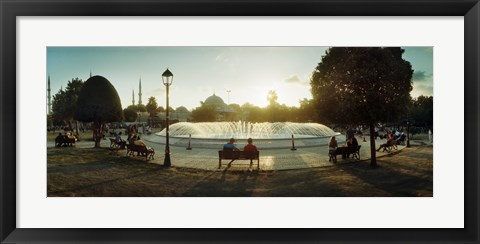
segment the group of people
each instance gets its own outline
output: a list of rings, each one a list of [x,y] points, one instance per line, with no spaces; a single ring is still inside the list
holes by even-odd
[[[128,129],[128,136],[126,141],[122,139],[122,132],[114,132],[114,134],[115,142],[120,145],[124,144],[125,145],[127,141],[130,145],[133,145],[144,146],[148,148],[145,143],[141,140],[140,135],[139,136],[136,132],[136,128],[132,126],[132,127]]]
[[[358,142],[353,133],[351,134],[347,134],[347,139],[344,147],[342,148],[341,153],[343,158],[349,158],[352,153],[357,150],[358,146]],[[329,154],[336,156],[336,155],[338,151],[338,143],[334,135],[330,139],[328,146],[329,148]]]
[[[402,132],[396,131],[395,133],[389,132],[391,133],[387,133],[386,138],[386,143],[380,145],[380,147],[376,150],[379,151],[380,151],[383,147],[384,151],[388,149],[388,147],[394,147],[398,144],[399,144],[406,139],[406,135]]]
[[[234,143],[235,143],[235,139],[233,138],[231,138],[228,143],[224,144],[223,146],[223,150],[228,150],[239,151],[241,150],[237,148]],[[253,144],[253,140],[252,138],[248,138],[247,140],[247,144],[243,147],[243,151],[258,151],[256,146]]]
[[[55,145],[56,147],[67,146],[72,146],[75,142],[79,140],[79,136],[78,135],[74,135],[73,132],[67,131],[64,134],[60,133],[58,135],[55,139]]]

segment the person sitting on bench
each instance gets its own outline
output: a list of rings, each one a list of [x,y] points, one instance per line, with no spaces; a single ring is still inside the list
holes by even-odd
[[[386,135],[387,139],[387,142],[383,144],[381,144],[379,148],[376,150],[377,152],[381,150],[380,149],[384,148],[384,151],[388,149],[387,148],[393,144],[393,138],[391,134],[390,133]]]
[[[338,142],[336,140],[335,136],[332,136],[329,142],[329,161],[334,160],[332,161],[336,162],[336,151],[338,147]]]
[[[61,147],[63,143],[65,140],[65,136],[62,135],[62,133],[59,133],[57,137],[55,139],[55,144],[56,142],[55,146],[57,147]]]
[[[118,143],[124,142],[121,137],[122,133],[123,132],[119,132],[119,133],[114,132],[115,136],[115,139],[116,143],[120,144]]]
[[[244,146],[244,149],[242,150],[247,151],[258,151],[256,146],[254,145],[253,144],[253,140],[252,138],[248,138],[247,141],[248,144]]]
[[[354,135],[348,142],[347,140],[347,149],[344,153],[343,157],[345,158],[349,158],[350,154],[356,151],[358,147],[358,142]]]
[[[231,138],[228,143],[224,144],[223,146],[223,150],[239,151],[239,149],[235,146],[234,142],[235,144],[235,139],[233,138]]]

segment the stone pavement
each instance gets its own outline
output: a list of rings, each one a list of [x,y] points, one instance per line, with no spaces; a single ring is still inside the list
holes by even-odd
[[[334,164],[328,160],[328,147],[326,146],[306,147],[297,147],[297,150],[293,151],[288,148],[284,149],[259,149],[260,153],[260,171],[285,170],[331,166]],[[250,160],[236,160],[228,166],[229,160],[222,160],[222,167],[218,169],[218,149],[205,149],[195,148],[188,150],[184,147],[170,146],[172,166],[216,171],[220,170],[237,171],[256,170],[256,160],[250,169]],[[148,162],[152,163],[163,164],[165,145],[158,143],[152,142],[147,135],[142,138],[149,147],[155,148],[155,159]],[[361,160],[366,160],[370,159],[370,141],[364,142],[359,138],[359,145],[361,145],[360,154]],[[89,148],[93,146],[93,142],[89,141],[81,141],[76,144],[76,148]],[[359,161],[352,159],[342,159],[342,155],[337,155],[337,163],[341,164],[346,163],[353,163]],[[109,147],[110,143],[108,140],[101,140],[101,147]],[[386,141],[378,139],[375,143],[377,148]],[[393,150],[389,153],[395,153],[406,147],[399,145],[397,150]],[[376,155],[379,157],[387,155],[388,153],[379,151]],[[54,147],[54,142],[48,142],[47,147]],[[127,151],[120,151],[119,155],[124,156]],[[141,161],[143,158],[137,157],[135,160]],[[238,144],[238,148],[245,146]]]
[[[294,152],[288,148],[284,149],[259,149],[260,153],[260,170],[264,171],[297,169],[319,167],[332,166],[333,162],[329,162],[328,151],[328,146],[305,147],[298,148]],[[228,166],[229,160],[222,160],[222,167],[218,169],[218,149],[205,149],[195,148],[188,150],[184,147],[180,147],[170,146],[170,152],[171,162],[173,166],[180,167],[195,168],[208,170],[256,170],[256,160],[253,164],[251,169],[249,160],[236,160]],[[148,137],[144,136],[143,139],[145,143],[155,149],[155,163],[163,164],[165,145],[150,142]],[[361,160],[365,160],[370,159],[370,145],[369,141],[365,142],[359,139],[359,145],[361,145],[360,154]],[[342,155],[337,155],[337,163],[347,163],[359,161],[352,159],[342,159]],[[388,154],[387,152],[377,152],[377,158]],[[376,140],[376,147],[385,142],[385,140]],[[406,147],[399,145],[398,150],[394,150],[390,153],[396,152]],[[239,148],[245,146],[238,144]]]

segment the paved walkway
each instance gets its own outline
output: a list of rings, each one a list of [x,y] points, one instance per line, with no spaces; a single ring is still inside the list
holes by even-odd
[[[334,164],[328,160],[328,146],[318,146],[316,147],[308,147],[298,148],[294,151],[287,149],[268,149],[260,150],[260,170],[264,171],[277,170],[286,170],[307,168],[331,166]],[[172,166],[218,171],[228,170],[233,171],[256,170],[256,160],[251,168],[248,160],[242,160],[234,161],[230,166],[228,164],[230,160],[222,160],[222,168],[218,168],[218,149],[205,149],[195,148],[188,150],[184,147],[171,146],[171,160]],[[149,163],[154,163],[163,164],[165,145],[157,143],[151,142],[148,136],[144,136],[143,139],[147,145],[155,149],[155,158]],[[364,142],[359,139],[359,145],[361,145],[360,156],[362,160],[370,159],[370,141]],[[79,148],[89,148],[93,146],[93,142],[89,141],[79,141],[75,146]],[[343,159],[341,155],[336,157],[339,164],[358,161],[353,159]],[[101,140],[101,147],[108,147],[111,143],[107,140]],[[377,158],[389,154],[385,152],[377,152]],[[376,147],[385,142],[385,140],[376,140]],[[406,147],[398,145],[398,150],[392,150],[392,154]],[[48,142],[47,147],[54,147],[53,142]],[[120,151],[119,155],[123,155],[126,151]],[[144,158],[137,157],[136,160],[144,160]]]

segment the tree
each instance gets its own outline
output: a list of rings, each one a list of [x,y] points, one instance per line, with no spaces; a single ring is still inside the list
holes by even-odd
[[[241,107],[244,114],[245,115],[247,116],[247,120],[250,122],[267,122],[268,120],[267,112],[266,109],[262,108],[259,107],[249,103],[246,103],[241,106]]]
[[[100,147],[100,139],[102,138],[102,134],[104,123],[110,122],[121,121],[123,118],[122,108],[119,96],[116,90],[110,82],[105,78],[101,76],[93,76],[86,81],[78,98],[76,112],[75,110],[74,118],[80,121],[87,122],[93,122],[93,137],[95,141],[95,147]]]
[[[412,104],[411,115],[410,115],[416,125],[431,128],[433,125],[433,96],[420,96],[415,99],[412,100]]]
[[[193,121],[198,122],[212,122],[216,121],[218,113],[213,105],[206,105],[202,103],[203,104],[199,107],[198,107],[192,111],[192,117]]]
[[[240,106],[240,105],[232,103],[230,104],[227,105],[227,106],[229,110],[229,113],[226,114],[226,120],[231,121],[238,121],[242,119],[242,110]]]
[[[146,106],[142,104],[139,104],[135,105],[129,105],[127,108],[134,110],[136,112],[146,112],[147,110],[146,111]]]
[[[313,105],[313,100],[310,100],[305,98],[299,101],[300,105],[300,107],[298,113],[298,117],[300,122],[309,122],[318,120],[316,118],[315,109]]]
[[[148,113],[149,113],[151,117],[155,116],[157,112],[156,112],[158,105],[156,101],[155,97],[150,97],[146,106],[146,109]]]
[[[77,104],[77,100],[83,86],[83,81],[78,78],[72,78],[67,84],[65,91],[61,90],[56,94],[53,97],[52,105],[52,109],[53,117],[55,121],[63,121],[67,123],[72,128],[72,123]]]
[[[278,100],[278,96],[275,90],[269,90],[268,92],[267,99],[269,103],[267,109],[269,112],[270,119],[268,119],[272,122],[276,121],[276,119],[275,115],[277,111],[278,105],[279,105],[277,101]]]
[[[123,111],[125,121],[128,122],[135,122],[137,119],[137,111],[136,113],[133,109],[129,108],[125,108]]]
[[[378,47],[368,48],[354,48],[334,47],[327,50],[321,61],[313,72],[311,83],[314,105],[318,112],[319,117],[330,122],[350,124],[368,124],[370,128],[371,167],[376,167],[376,159],[374,133],[374,124],[383,121],[393,120],[399,117],[406,109],[405,105],[411,100],[410,93],[412,89],[411,79],[413,71],[410,63],[402,58],[404,50],[400,48],[382,48]]]

